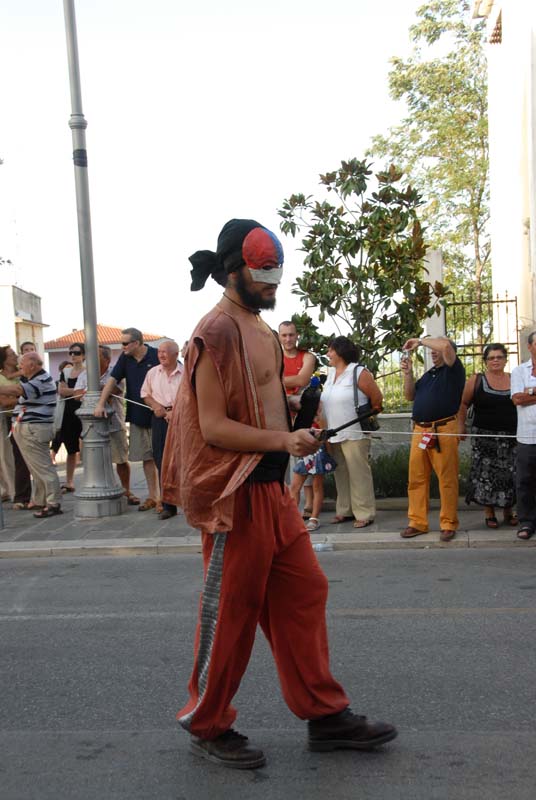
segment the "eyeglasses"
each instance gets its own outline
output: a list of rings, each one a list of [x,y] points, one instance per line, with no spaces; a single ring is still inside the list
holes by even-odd
[[[486,360],[487,361],[493,361],[498,360],[498,361],[507,359],[506,358],[506,356],[502,355],[498,355],[500,356],[488,356]]]
[[[82,352],[83,351],[69,351],[69,355],[72,356],[76,356],[83,355]]]

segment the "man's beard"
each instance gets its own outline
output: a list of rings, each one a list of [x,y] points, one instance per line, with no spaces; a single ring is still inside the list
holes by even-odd
[[[268,298],[264,298],[260,292],[251,291],[246,284],[243,270],[237,270],[237,278],[234,287],[243,304],[254,311],[267,310],[274,309],[276,304],[276,297]]]

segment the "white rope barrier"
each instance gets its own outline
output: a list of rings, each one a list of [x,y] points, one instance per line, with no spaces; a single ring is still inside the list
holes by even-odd
[[[502,434],[458,433],[448,433],[435,430],[431,426],[412,431],[384,431],[380,433],[375,432],[367,435],[372,438],[383,439],[387,436],[421,436],[425,433],[429,432],[438,437],[458,437],[462,435],[466,439],[481,438],[493,438],[516,439],[516,434]],[[153,413],[153,409],[147,405],[120,395],[112,394],[110,396],[141,407]],[[57,402],[64,402],[68,400],[81,400],[81,397],[70,396],[64,398],[58,397]],[[0,411],[1,414],[9,414],[13,415],[13,409]],[[383,443],[387,444],[387,440]]]

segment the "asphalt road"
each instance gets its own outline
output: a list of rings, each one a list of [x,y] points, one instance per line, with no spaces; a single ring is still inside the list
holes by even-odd
[[[192,660],[191,649],[201,577],[200,556],[11,560],[0,561],[0,795],[3,800],[115,799],[202,800],[237,797],[243,800],[347,800],[473,800],[534,800],[536,782],[534,692],[536,653],[536,549],[474,550],[440,550],[325,552],[319,555],[330,581],[329,621],[333,671],[351,695],[355,711],[396,722],[400,738],[377,753],[310,754],[305,748],[305,725],[292,716],[281,699],[271,656],[261,633],[236,703],[240,711],[237,727],[266,750],[268,766],[253,772],[229,771],[192,757],[187,750],[188,736],[178,729],[173,716],[183,701]]]

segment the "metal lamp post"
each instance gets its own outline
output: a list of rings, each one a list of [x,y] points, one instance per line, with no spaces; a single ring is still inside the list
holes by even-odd
[[[87,518],[119,515],[126,506],[122,488],[115,479],[111,458],[108,420],[95,417],[93,412],[100,396],[100,384],[93,260],[85,130],[87,126],[82,110],[79,63],[74,0],[64,0],[64,12],[66,32],[72,113],[69,122],[72,134],[82,288],[88,389],[78,414],[82,421],[83,457],[83,485],[75,492],[75,516]]]

